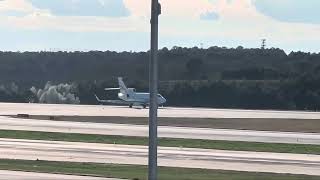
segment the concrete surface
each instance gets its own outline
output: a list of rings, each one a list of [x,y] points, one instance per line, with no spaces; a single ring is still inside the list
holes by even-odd
[[[158,130],[159,132],[159,137],[174,138],[197,139],[217,140],[240,141],[257,142],[280,143],[307,144],[320,144],[320,134],[314,133],[279,132],[265,131],[240,130],[222,129],[197,128],[183,127],[177,127],[159,126]],[[112,135],[147,137],[148,135],[148,126],[142,125],[115,124],[101,123],[76,122],[60,121],[38,120],[9,118],[0,116],[0,129],[7,130],[16,130],[35,131],[52,132],[75,133],[91,134]]]
[[[86,116],[113,116],[136,117],[148,117],[148,109],[137,109],[133,108],[114,106],[104,106],[82,105],[70,105],[38,104],[0,103],[0,115],[32,114],[33,115],[47,115]],[[297,119],[320,119],[320,112],[289,111],[277,111],[255,110],[242,110],[220,109],[198,108],[181,108],[165,107],[159,109],[159,117],[178,117],[201,118],[274,118]]]
[[[107,178],[92,177],[86,176],[82,176],[64,175],[56,174],[40,173],[30,172],[14,171],[0,170],[0,180],[119,180],[121,179]]]
[[[183,148],[163,147],[159,147],[159,166],[210,169],[217,169],[243,171],[262,172],[285,173],[295,174],[320,175],[320,155],[315,155],[294,154],[280,153],[254,152],[234,151],[211,150],[205,149]],[[86,162],[105,163],[133,164],[142,165],[147,165],[147,146],[113,145],[89,143],[63,142],[39,141],[31,140],[0,139],[0,158],[13,159],[38,160],[59,161]]]

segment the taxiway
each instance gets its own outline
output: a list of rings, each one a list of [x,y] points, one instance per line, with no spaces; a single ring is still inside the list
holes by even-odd
[[[254,152],[234,151],[211,150],[205,149],[183,148],[163,147],[159,147],[159,166],[191,168],[215,169],[243,171],[262,172],[285,173],[295,174],[320,175],[320,155],[315,155],[294,154],[280,153]],[[87,143],[46,141],[28,140],[4,139],[0,139],[0,158],[11,159],[38,160],[59,161],[86,162],[105,163],[126,164],[147,165],[147,147],[143,146],[115,145]]]
[[[320,134],[316,133],[281,132],[265,131],[240,130],[224,129],[197,128],[185,127],[179,127],[159,126],[158,129],[159,133],[159,137],[172,138],[197,139],[216,140],[239,141],[257,142],[276,143],[306,144],[320,144]],[[0,129],[7,130],[15,130],[34,131],[51,132],[74,133],[90,134],[111,135],[127,136],[144,137],[148,137],[148,126],[144,125],[117,124],[103,123],[77,122],[41,120],[23,119],[4,117],[0,117]]]
[[[35,115],[80,116],[112,116],[135,117],[148,117],[149,109],[132,109],[127,107],[111,106],[78,105],[54,104],[37,104],[9,103],[0,103],[0,115],[6,115],[29,114]],[[261,118],[294,119],[320,119],[320,112],[291,111],[278,111],[256,110],[247,110],[225,109],[194,108],[181,108],[165,107],[159,109],[159,117],[177,117],[200,118]]]
[[[14,171],[0,170],[0,180],[120,180],[122,179],[106,178],[95,177],[83,176],[63,175],[59,174],[37,173],[35,172],[30,172]]]

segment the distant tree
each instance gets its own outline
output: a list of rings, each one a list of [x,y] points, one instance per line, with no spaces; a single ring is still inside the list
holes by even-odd
[[[196,79],[200,77],[203,73],[204,75],[204,63],[202,59],[198,58],[191,58],[186,64],[186,68],[189,76]]]

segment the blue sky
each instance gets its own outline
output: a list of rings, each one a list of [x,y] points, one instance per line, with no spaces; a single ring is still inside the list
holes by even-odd
[[[297,0],[189,0],[168,0],[160,0],[162,4],[162,14],[160,18],[160,47],[184,46],[189,47],[204,45],[204,47],[219,46],[236,47],[240,45],[246,47],[259,47],[261,39],[266,38],[268,47],[284,48],[287,52],[300,50],[314,52],[320,52],[320,39],[319,35],[320,29],[320,0],[314,0],[303,1]],[[4,0],[0,1],[0,33],[2,34],[0,50],[20,51],[65,50],[71,51],[84,50],[146,51],[149,47],[149,29],[150,0]]]
[[[270,0],[254,0],[254,4],[258,11],[267,16],[269,16],[280,21],[291,22],[309,23],[320,24],[320,10],[319,12],[320,5],[320,1],[318,0],[309,0],[305,1],[301,0],[279,0],[279,2],[275,3],[274,1]]]

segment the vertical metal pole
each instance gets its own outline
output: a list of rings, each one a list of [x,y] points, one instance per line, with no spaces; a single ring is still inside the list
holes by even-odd
[[[152,0],[151,15],[151,42],[149,75],[149,85],[150,97],[149,120],[149,146],[148,179],[151,180],[156,180],[157,178],[157,122],[158,100],[157,96],[158,94],[158,64],[157,60],[158,52],[158,17],[161,12],[161,8],[158,0]]]

